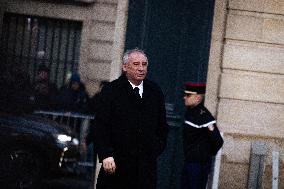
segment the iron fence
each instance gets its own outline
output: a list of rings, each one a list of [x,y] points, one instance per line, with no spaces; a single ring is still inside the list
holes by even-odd
[[[87,134],[89,130],[91,120],[93,120],[95,116],[82,114],[74,112],[66,112],[44,111],[35,111],[34,113],[41,116],[55,121],[61,124],[64,124],[68,126],[79,140],[80,161],[77,164],[73,171],[80,175],[81,175],[88,180],[91,180],[90,184],[91,184],[90,188],[93,188],[97,177],[96,170],[97,167],[100,167],[96,164],[98,164],[97,158],[93,158],[97,156],[97,155],[93,153],[92,145],[86,146],[85,141]]]
[[[82,26],[82,22],[59,19],[48,18],[44,17],[24,15],[5,12],[3,19],[3,25],[1,33],[0,53],[2,66],[21,66],[21,68],[25,68],[29,74],[32,84],[36,79],[36,75],[39,64],[45,64],[50,70],[50,80],[55,83],[56,83],[58,88],[63,85],[67,77],[67,73],[76,71],[78,67],[80,52],[80,42]]]

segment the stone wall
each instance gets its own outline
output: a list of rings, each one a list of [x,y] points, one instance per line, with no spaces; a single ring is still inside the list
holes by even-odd
[[[222,153],[223,158],[222,162],[220,178],[220,188],[246,188],[249,168],[249,160],[252,141],[257,140],[262,140],[267,142],[269,148],[266,163],[265,174],[263,184],[265,188],[271,188],[271,156],[272,150],[276,150],[280,152],[280,164],[283,170],[284,154],[284,150],[283,146],[284,138],[284,51],[284,1],[254,0],[216,0],[214,21],[211,45],[209,68],[208,73],[207,106],[217,115],[217,122],[220,129],[225,135],[225,142]],[[283,171],[280,174],[280,188],[284,186],[284,176]]]

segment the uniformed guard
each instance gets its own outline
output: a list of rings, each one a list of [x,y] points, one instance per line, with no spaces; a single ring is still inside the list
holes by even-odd
[[[210,171],[212,155],[214,157],[223,144],[223,140],[218,129],[216,125],[216,121],[206,107],[204,107],[204,99],[206,88],[206,83],[195,83],[189,82],[185,83],[184,98],[184,103],[187,109],[186,110],[184,124],[183,135],[183,139],[185,162],[183,170],[182,181],[182,189],[205,189],[207,184],[208,175]]]

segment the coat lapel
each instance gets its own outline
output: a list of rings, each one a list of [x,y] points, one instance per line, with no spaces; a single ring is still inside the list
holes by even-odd
[[[127,79],[125,75],[122,75],[120,79],[121,83],[121,85],[123,89],[122,89],[130,100],[133,101],[137,101],[137,99],[135,95],[132,87]]]
[[[143,95],[142,100],[145,101],[148,97],[149,99],[149,97],[151,94],[151,89],[149,85],[148,84],[147,80],[145,79],[143,82],[143,93],[142,97]]]

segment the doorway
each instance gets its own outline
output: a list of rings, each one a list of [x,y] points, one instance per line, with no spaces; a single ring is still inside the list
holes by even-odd
[[[147,77],[159,84],[162,89],[165,96],[168,123],[170,127],[168,136],[167,147],[159,159],[158,164],[158,170],[157,189],[180,189],[180,177],[181,173],[183,156],[182,137],[182,120],[184,111],[183,96],[183,84],[188,81],[195,82],[206,82],[211,36],[212,24],[214,9],[214,0],[151,0],[129,0],[128,18],[125,47],[127,49],[132,49],[136,47],[143,49],[147,54],[149,62],[148,73]]]
[[[129,49],[137,47],[145,50],[149,60],[148,78],[158,83],[164,92],[166,104],[168,109],[167,113],[181,116],[184,110],[182,98],[183,93],[183,84],[188,81],[197,82],[206,82],[209,54],[214,6],[214,0],[168,0],[164,1],[154,0],[129,0],[129,8],[125,48]]]

